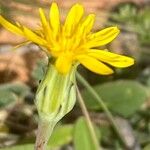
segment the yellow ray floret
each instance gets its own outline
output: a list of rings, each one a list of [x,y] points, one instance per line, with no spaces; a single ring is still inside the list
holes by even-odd
[[[58,7],[56,3],[53,3],[51,7],[49,16],[50,18],[49,17],[51,28],[52,28],[54,37],[58,36],[57,35],[60,31],[60,16]]]
[[[84,17],[84,10],[83,6],[79,4],[75,4],[70,10],[63,25],[60,22],[60,15],[58,7],[56,3],[52,3],[49,14],[49,20],[45,15],[44,10],[40,8],[39,12],[41,23],[40,29],[32,30],[17,23],[16,25],[9,22],[0,15],[0,24],[10,31],[26,38],[30,43],[30,41],[40,46],[47,52],[48,55],[55,59],[54,64],[58,71],[63,74],[67,74],[70,70],[73,65],[81,63],[84,66],[91,71],[96,72],[94,73],[105,75],[112,74],[114,71],[105,64],[108,64],[115,67],[122,68],[130,66],[134,64],[134,59],[129,57],[116,54],[112,53],[107,50],[99,50],[98,47],[103,46],[109,43],[116,38],[120,31],[117,27],[109,27],[99,31],[95,33],[92,33],[92,29],[94,24],[95,18],[95,14],[90,14],[86,17]]]
[[[14,25],[9,22],[0,15],[0,24],[6,28],[8,30],[19,35],[23,35],[23,34],[22,30],[18,27],[16,26],[18,25]]]

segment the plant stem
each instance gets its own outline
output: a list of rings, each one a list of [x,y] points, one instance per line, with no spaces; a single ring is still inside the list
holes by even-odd
[[[111,113],[103,101],[97,93],[92,87],[84,78],[85,77],[82,77],[77,71],[77,78],[86,88],[91,94],[92,95],[96,98],[95,99],[101,107],[105,113],[106,113],[107,117],[112,124],[113,127],[120,139],[124,145],[125,146],[127,146],[124,140],[124,139],[119,131],[118,126],[116,124],[116,122],[115,122],[113,117]]]
[[[90,133],[95,146],[96,150],[99,150],[99,143],[97,139],[96,132],[95,134],[94,128],[92,124],[92,122],[89,115],[87,110],[83,99],[77,86],[76,86],[78,98],[79,103],[81,108],[86,120]]]
[[[50,137],[52,133],[53,129],[55,125],[55,123],[47,121],[40,120],[38,126],[37,134],[36,139],[35,146],[35,150],[46,150],[47,144]]]

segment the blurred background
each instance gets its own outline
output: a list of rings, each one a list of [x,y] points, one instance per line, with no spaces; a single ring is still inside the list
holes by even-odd
[[[101,107],[84,87],[83,85],[78,82],[87,108],[95,128],[101,149],[112,150],[150,150],[150,0],[56,0],[61,11],[61,19],[63,21],[69,9],[74,3],[78,2],[84,5],[87,14],[92,12],[96,14],[96,20],[94,30],[95,31],[111,26],[118,26],[121,31],[120,35],[110,44],[106,47],[111,51],[120,54],[131,56],[135,59],[135,65],[125,69],[115,69],[115,74],[108,76],[100,76],[92,73],[81,66],[77,69],[79,71],[99,94],[114,117],[114,120],[118,127],[118,131],[123,138],[123,143],[113,128],[112,122],[108,120],[106,115]],[[37,87],[44,74],[46,66],[46,55],[38,49],[38,47],[32,44],[18,48],[14,48],[17,44],[21,43],[24,39],[7,31],[0,25],[0,150],[28,150],[33,149],[33,144],[35,140],[35,135],[38,119],[37,111],[34,104],[34,98]],[[78,102],[72,112],[67,115],[58,125],[55,130],[49,143],[49,146],[57,150],[93,150],[91,137],[86,123],[79,105]],[[38,8],[41,7],[48,13],[52,0],[0,0],[0,14],[9,20],[13,22],[17,21],[31,28],[36,28],[39,23],[39,19]]]

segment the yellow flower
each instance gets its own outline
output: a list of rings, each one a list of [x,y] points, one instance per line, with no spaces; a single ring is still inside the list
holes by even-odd
[[[48,55],[53,57],[55,61],[54,62],[55,67],[57,68],[58,72],[64,74],[68,73],[73,65],[80,63],[88,69],[96,73],[104,75],[112,74],[113,70],[106,65],[107,64],[117,67],[121,68],[130,66],[130,65],[134,64],[134,60],[129,57],[116,54],[109,52],[106,50],[99,50],[98,47],[103,46],[111,42],[119,33],[119,29],[116,27],[109,27],[95,33],[91,32],[94,22],[95,18],[95,14],[90,14],[86,17],[83,17],[84,11],[83,7],[79,4],[75,4],[71,9],[63,25],[60,22],[60,16],[58,7],[56,3],[52,3],[49,15],[49,19],[46,18],[44,12],[40,7],[39,11],[41,22],[41,27],[37,30],[33,31],[27,27],[23,26],[18,23],[15,25],[9,22],[0,15],[0,24],[10,31],[24,37],[29,41],[31,41],[38,45],[42,47],[42,48]]]

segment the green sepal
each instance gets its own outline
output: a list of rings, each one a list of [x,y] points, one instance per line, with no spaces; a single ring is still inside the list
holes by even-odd
[[[41,82],[38,88],[36,95],[36,99],[35,104],[36,104],[39,115],[42,120],[53,121],[57,122],[69,112],[71,111],[75,103],[76,99],[75,79],[75,75],[76,67],[72,67],[72,68],[68,74],[64,75],[59,73],[55,67],[55,66],[50,63],[49,64],[45,76]]]

